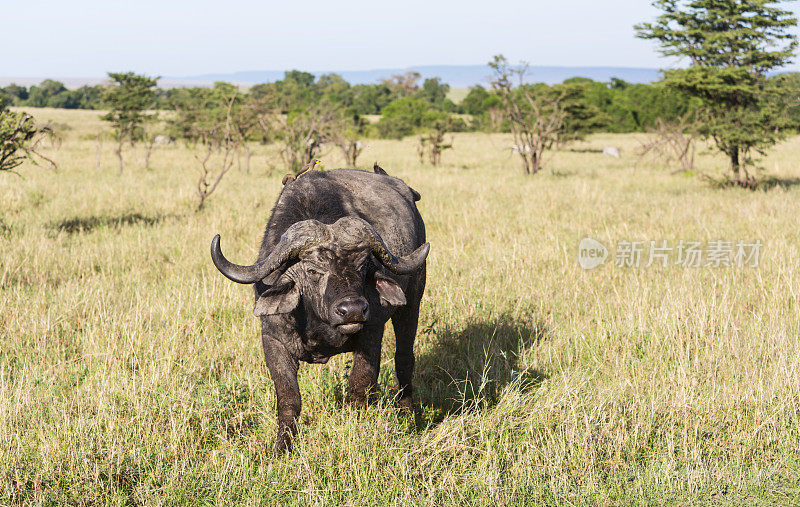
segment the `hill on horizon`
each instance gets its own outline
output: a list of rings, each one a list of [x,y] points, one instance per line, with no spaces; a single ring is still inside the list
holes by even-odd
[[[491,69],[486,65],[429,65],[404,68],[390,68],[348,71],[308,71],[317,76],[330,73],[338,74],[351,84],[373,84],[393,75],[409,71],[419,72],[423,79],[437,77],[454,88],[465,88],[476,85],[488,85]],[[620,67],[570,67],[548,66],[531,66],[526,77],[526,81],[556,84],[573,77],[583,77],[598,81],[605,82],[614,77],[633,83],[649,83],[660,79],[659,69]],[[173,81],[206,82],[224,81],[245,84],[251,84],[277,81],[284,77],[285,71],[264,70],[262,71],[242,71],[230,73],[220,73],[178,77],[174,76],[168,78]]]
[[[359,84],[375,84],[388,77],[408,71],[418,71],[424,79],[438,77],[454,89],[464,89],[476,85],[488,86],[492,70],[486,65],[429,65],[404,68],[388,68],[365,70],[337,71],[309,71],[317,77],[331,73],[339,74],[352,85]],[[660,80],[660,70],[650,68],[612,67],[587,67],[531,66],[526,76],[526,82],[541,82],[549,84],[556,84],[573,77],[582,77],[601,82],[608,82],[613,77],[632,83],[648,83]],[[244,86],[277,81],[284,78],[286,70],[262,70],[260,71],[242,71],[230,73],[213,73],[189,76],[163,76],[159,81],[159,87],[164,88],[199,86],[209,86],[218,81],[224,81]],[[48,76],[40,77],[0,76],[0,87],[15,84],[24,86],[37,85],[46,79],[52,79],[64,83],[67,88],[77,88],[84,85],[95,85],[107,82],[107,76],[70,77]]]

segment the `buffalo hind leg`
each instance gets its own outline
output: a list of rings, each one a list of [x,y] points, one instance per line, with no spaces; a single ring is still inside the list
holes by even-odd
[[[355,406],[362,408],[374,400],[377,391],[378,375],[379,375],[383,326],[377,328],[365,328],[359,334],[353,353],[353,363],[349,378],[349,393],[351,401]]]
[[[297,377],[298,367],[298,361],[293,359],[282,345],[274,339],[264,336],[262,339],[266,362],[268,368],[275,387],[277,400],[277,414],[278,426],[276,439],[274,447],[274,454],[280,455],[287,451],[291,450],[292,439],[297,434],[297,423],[301,410],[301,399]]]

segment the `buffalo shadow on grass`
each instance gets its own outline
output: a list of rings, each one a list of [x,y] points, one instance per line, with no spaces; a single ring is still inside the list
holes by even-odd
[[[414,399],[417,406],[412,417],[400,416],[406,421],[403,425],[410,433],[420,433],[434,428],[449,415],[490,409],[498,403],[505,387],[513,381],[516,389],[527,392],[537,389],[550,376],[537,368],[523,368],[521,358],[526,352],[548,337],[548,330],[542,321],[522,320],[505,315],[495,319],[469,323],[463,327],[453,328],[446,326],[437,329],[436,322],[418,331],[414,377]],[[343,368],[327,368],[320,387],[326,403],[332,411],[352,408],[347,395],[347,380],[352,367],[352,360],[347,353]],[[381,403],[393,404],[397,395],[394,368],[381,368],[379,388]]]
[[[448,415],[473,410],[484,410],[492,407],[498,402],[504,387],[513,381],[523,390],[535,389],[549,376],[535,368],[522,369],[521,356],[531,347],[535,346],[547,337],[547,328],[541,321],[524,321],[508,316],[502,316],[491,321],[473,322],[462,328],[455,329],[446,327],[437,331],[434,326],[421,332],[430,335],[436,340],[431,346],[423,349],[417,356],[415,371],[415,398],[429,423],[437,424]]]

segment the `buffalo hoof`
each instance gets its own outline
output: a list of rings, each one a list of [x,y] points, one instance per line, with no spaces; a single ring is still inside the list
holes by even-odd
[[[278,433],[273,448],[273,453],[276,458],[282,456],[287,453],[291,451],[293,435],[292,431],[286,429],[282,429],[278,431]]]
[[[276,441],[273,447],[273,455],[277,458],[279,458],[291,451],[291,441],[288,439],[281,439]]]
[[[363,395],[357,396],[351,395],[349,400],[352,406],[358,409],[365,409],[369,405],[369,401],[367,397]]]
[[[401,397],[396,402],[396,407],[402,412],[408,413],[412,413],[415,411],[415,407],[412,397]]]

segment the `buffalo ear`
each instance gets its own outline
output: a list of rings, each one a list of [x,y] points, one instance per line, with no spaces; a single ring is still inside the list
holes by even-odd
[[[397,283],[397,282],[379,273],[376,273],[375,278],[375,283],[376,289],[380,296],[380,301],[382,306],[401,306],[405,305],[407,301],[402,289]]]
[[[271,287],[267,290],[259,295],[255,303],[254,313],[256,316],[286,314],[292,311],[298,306],[300,294],[294,283],[290,280]]]

